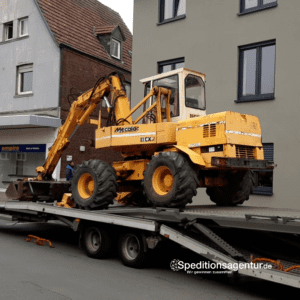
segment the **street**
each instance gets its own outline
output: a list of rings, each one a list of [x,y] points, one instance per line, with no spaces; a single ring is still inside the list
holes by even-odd
[[[89,258],[78,248],[78,235],[65,226],[58,224],[29,224],[17,224],[1,219],[0,224],[0,299],[57,299],[186,299],[229,299],[280,299],[283,293],[287,295],[299,293],[296,289],[250,278],[244,277],[238,281],[219,275],[188,275],[182,271],[174,273],[167,264],[158,265],[145,269],[138,270],[123,266],[116,256],[103,260],[97,260]],[[55,248],[51,248],[47,245],[41,246],[34,243],[24,241],[28,234],[32,234],[51,240]]]

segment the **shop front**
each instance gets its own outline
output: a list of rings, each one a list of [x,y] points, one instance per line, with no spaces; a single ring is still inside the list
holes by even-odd
[[[44,164],[46,155],[46,144],[22,144],[20,145],[0,145],[0,189],[6,189],[10,182],[18,179],[22,179],[25,177],[36,177],[36,173],[35,171],[36,167]]]

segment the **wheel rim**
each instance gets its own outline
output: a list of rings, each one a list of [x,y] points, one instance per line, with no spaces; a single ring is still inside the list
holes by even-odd
[[[172,189],[173,185],[173,175],[171,171],[168,167],[164,166],[159,166],[155,171],[153,175],[152,182],[153,187],[155,192],[160,195],[165,195]]]
[[[123,252],[128,260],[132,260],[136,259],[140,252],[140,245],[139,241],[137,237],[133,235],[129,235],[131,236],[127,236],[124,242],[123,247]]]
[[[95,184],[93,177],[88,173],[85,173],[81,175],[78,181],[78,192],[81,198],[86,199],[90,198],[94,192]]]
[[[97,229],[91,229],[88,234],[87,237],[87,244],[88,248],[92,251],[96,251],[100,248],[101,242],[101,235]]]

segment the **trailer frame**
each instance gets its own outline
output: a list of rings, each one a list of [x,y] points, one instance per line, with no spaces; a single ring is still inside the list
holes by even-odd
[[[119,226],[124,229],[142,232],[145,245],[145,251],[156,247],[161,239],[168,239],[190,250],[215,263],[225,263],[238,264],[251,262],[249,253],[241,252],[223,239],[214,232],[214,228],[232,228],[246,230],[279,233],[300,234],[300,210],[276,209],[241,206],[237,207],[218,207],[213,205],[201,206],[188,206],[185,210],[161,208],[143,208],[114,205],[105,210],[91,211],[74,208],[57,207],[56,202],[52,203],[42,202],[7,201],[0,203],[0,214],[10,215],[14,221],[23,222],[47,222],[51,220],[58,220],[64,223],[75,231],[79,231],[82,224],[88,223],[101,225],[102,224]],[[274,265],[272,269],[239,268],[235,273],[266,280],[294,287],[300,288],[300,273],[297,269],[288,273],[277,269]],[[209,243],[195,234],[191,235],[189,231],[190,228],[206,237]],[[282,260],[282,264],[289,266],[296,263]]]

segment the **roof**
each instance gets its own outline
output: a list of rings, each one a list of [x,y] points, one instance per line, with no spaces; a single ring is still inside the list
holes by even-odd
[[[104,26],[97,26],[95,29],[95,33],[96,35],[109,34],[114,30],[116,26],[112,25],[106,25]]]
[[[118,13],[96,0],[36,0],[51,31],[54,37],[59,44],[64,44],[87,54],[103,60],[130,71],[132,60],[128,52],[132,50],[132,35],[121,17]],[[118,25],[126,39],[123,44],[123,63],[113,58],[111,58],[94,34],[98,28],[101,34],[111,33]]]
[[[119,25],[116,26],[112,25],[107,25],[105,26],[100,26],[94,27],[94,34],[97,35],[102,35],[111,34],[118,29],[119,29],[120,33],[122,37],[122,40],[125,41],[126,39],[126,37],[123,32]]]

